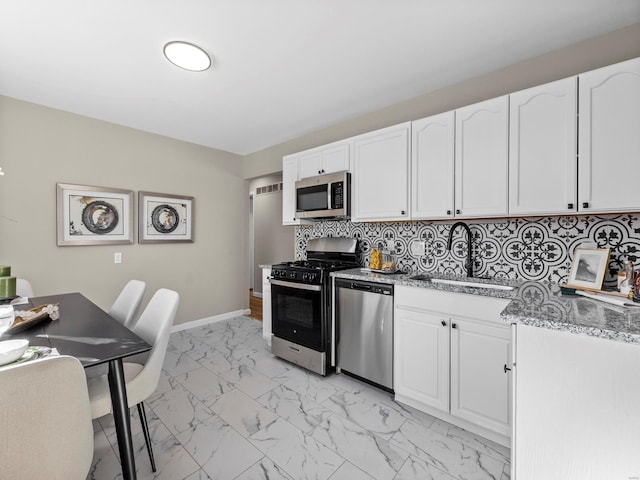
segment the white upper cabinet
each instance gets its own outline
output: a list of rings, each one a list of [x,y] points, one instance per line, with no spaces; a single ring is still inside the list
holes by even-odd
[[[298,167],[298,175],[299,179],[309,178],[314,176],[350,170],[350,141],[341,141],[316,148],[299,154]]]
[[[584,213],[603,212],[640,211],[640,190],[636,182],[640,177],[640,58],[606,67],[579,75],[579,109],[580,113],[579,132],[579,210]]]
[[[298,155],[291,155],[283,157],[283,189],[282,196],[283,225],[297,225],[309,223],[308,221],[303,221],[295,218],[296,210],[296,198],[295,183],[298,179]]]
[[[453,218],[454,214],[454,141],[455,113],[451,111],[412,122],[411,177],[411,218],[416,220],[421,219],[438,219]]]
[[[514,215],[531,215],[573,213],[577,211],[577,76],[510,94],[509,162],[509,214]]]
[[[400,124],[353,138],[352,220],[356,222],[365,221],[382,221],[409,220],[408,195],[409,145],[409,134],[411,127],[411,121]]]
[[[506,216],[508,212],[508,96],[503,96],[464,107],[456,110],[455,147],[455,216],[461,218],[495,216]]]

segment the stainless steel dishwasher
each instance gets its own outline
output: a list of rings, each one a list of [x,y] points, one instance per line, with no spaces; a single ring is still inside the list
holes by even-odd
[[[336,366],[338,372],[343,371],[354,375],[389,390],[393,391],[393,285],[364,281],[336,278],[335,282],[336,298]]]

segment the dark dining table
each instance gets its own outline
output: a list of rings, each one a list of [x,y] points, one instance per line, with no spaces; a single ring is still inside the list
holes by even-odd
[[[59,320],[47,320],[19,333],[14,334],[11,338],[27,338],[32,346],[45,346],[57,349],[60,354],[76,357],[85,368],[101,364],[108,363],[108,380],[124,480],[136,480],[135,462],[131,437],[130,420],[123,366],[123,358],[151,350],[151,346],[80,293],[66,293],[62,294],[29,298],[29,305],[16,305],[14,310],[24,310],[46,304],[59,304]]]

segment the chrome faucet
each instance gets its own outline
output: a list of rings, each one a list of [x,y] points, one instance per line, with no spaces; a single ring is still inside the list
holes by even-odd
[[[466,223],[460,221],[453,224],[450,230],[447,245],[447,250],[451,251],[454,231],[460,226],[461,226],[466,230],[467,234],[467,256],[465,266],[467,273],[467,277],[473,277],[472,245],[472,236],[471,231],[469,227]]]

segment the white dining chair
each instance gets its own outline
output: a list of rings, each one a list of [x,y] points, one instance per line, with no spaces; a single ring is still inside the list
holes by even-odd
[[[123,364],[126,382],[126,388],[129,407],[137,406],[148,452],[153,472],[156,470],[144,406],[144,402],[157,388],[167,348],[171,328],[179,303],[179,296],[177,292],[166,289],[159,289],[154,295],[136,323],[132,328],[133,332],[150,344],[152,348],[144,362],[124,361]],[[92,415],[94,419],[111,413],[111,399],[107,375],[102,375],[90,379],[88,384]]]
[[[135,320],[138,310],[146,289],[146,283],[139,280],[130,280],[124,287],[108,312],[111,316],[130,329]]]
[[[85,480],[92,465],[94,438],[87,384],[82,365],[76,358],[67,356],[51,356],[43,359],[7,366],[0,368],[0,478],[16,480],[48,479]]]
[[[34,296],[34,292],[32,287],[29,281],[21,278],[16,278],[16,294],[20,297],[26,297],[30,298]]]

